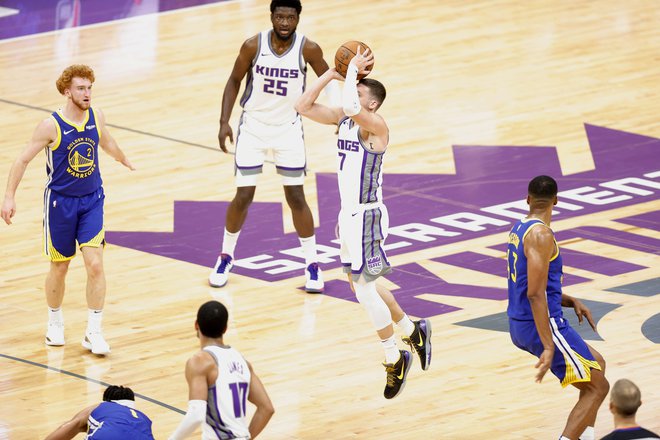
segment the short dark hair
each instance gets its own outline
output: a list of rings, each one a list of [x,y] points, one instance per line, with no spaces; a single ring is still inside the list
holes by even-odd
[[[228,312],[225,306],[221,303],[215,300],[211,300],[203,304],[199,309],[197,315],[197,321],[200,332],[206,337],[215,338],[221,337],[226,331],[228,319]]]
[[[299,16],[302,10],[302,6],[300,0],[272,0],[270,6],[270,10],[272,14],[277,7],[287,7],[294,8]]]
[[[378,103],[378,109],[382,104],[386,97],[386,90],[383,84],[379,81],[374,79],[368,78],[362,78],[358,83],[366,86],[369,90],[371,95]]]
[[[558,187],[556,181],[552,177],[545,175],[541,175],[536,177],[529,182],[528,189],[528,194],[533,197],[539,199],[552,199],[557,195],[558,191]]]
[[[129,387],[111,385],[103,392],[103,401],[109,402],[115,400],[135,400],[134,393]]]

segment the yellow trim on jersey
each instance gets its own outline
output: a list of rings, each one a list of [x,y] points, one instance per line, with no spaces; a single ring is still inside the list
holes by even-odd
[[[82,123],[81,124],[77,124],[72,121],[68,120],[63,114],[60,108],[57,111],[58,114],[62,119],[64,121],[70,125],[77,129],[78,132],[82,132],[85,130],[85,126],[89,120],[89,110],[85,110],[85,117]]]
[[[49,148],[53,151],[55,150],[60,146],[62,137],[60,125],[54,116],[50,115],[50,118],[54,121],[57,133],[55,141],[50,145],[46,147]]]
[[[79,246],[80,248],[85,247],[92,247],[97,248],[104,245],[104,241],[105,239],[104,234],[105,232],[103,227],[100,232],[93,238],[87,242],[83,243],[82,242]]]
[[[557,242],[555,238],[553,233],[553,239],[555,246],[555,254],[551,257],[550,262],[551,262],[559,256],[559,247]]]
[[[561,383],[562,388],[574,383],[585,382],[591,381],[591,369],[602,370],[597,361],[593,360],[588,360],[584,358],[579,354],[573,350],[571,350],[573,356],[577,358],[580,363],[584,366],[586,377],[581,379],[576,373],[570,360],[564,354],[564,359],[566,367],[565,376]]]

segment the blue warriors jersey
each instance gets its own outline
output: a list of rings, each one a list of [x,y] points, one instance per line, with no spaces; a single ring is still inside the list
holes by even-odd
[[[507,251],[508,271],[508,306],[507,313],[509,317],[518,320],[534,320],[527,294],[528,284],[527,261],[524,249],[524,238],[531,229],[538,226],[545,227],[543,221],[536,219],[522,219],[515,224],[510,232]],[[563,270],[562,265],[562,258],[555,239],[555,252],[550,261],[546,291],[549,314],[551,318],[562,318],[561,302]]]
[[[113,440],[120,439],[143,440],[153,440],[152,429],[152,421],[143,413],[119,402],[125,401],[110,401],[99,404],[91,413],[88,419],[88,427],[87,438],[91,440]]]
[[[93,193],[102,186],[102,182],[99,169],[98,158],[98,149],[101,133],[96,121],[93,109],[90,107],[82,124],[78,125],[66,119],[60,111],[53,112],[51,116],[56,123],[57,137],[55,141],[46,148],[48,181],[46,187],[63,195],[78,197]]]

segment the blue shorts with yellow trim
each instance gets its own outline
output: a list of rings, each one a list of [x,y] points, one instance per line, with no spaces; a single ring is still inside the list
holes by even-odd
[[[72,259],[76,252],[76,241],[81,248],[86,246],[99,247],[105,245],[103,224],[104,202],[104,192],[102,187],[90,194],[79,197],[68,196],[58,193],[47,188],[44,197],[44,253],[53,261],[64,261]]]
[[[560,380],[562,386],[565,387],[572,383],[587,382],[591,380],[591,368],[601,370],[600,366],[590,351],[587,345],[579,334],[571,327],[566,319],[550,317],[550,325],[555,349],[551,369],[552,373]],[[543,351],[543,345],[537,331],[534,320],[521,320],[509,319],[509,329],[512,342],[519,348],[539,357]]]

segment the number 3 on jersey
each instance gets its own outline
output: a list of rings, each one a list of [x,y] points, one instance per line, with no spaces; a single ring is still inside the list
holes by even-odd
[[[228,385],[232,393],[233,401],[234,415],[238,418],[246,416],[246,403],[248,384],[247,382],[228,383]]]
[[[516,264],[518,256],[514,250],[512,253],[511,249],[507,249],[507,271],[509,276],[514,283],[516,283],[517,272],[516,271]]]

